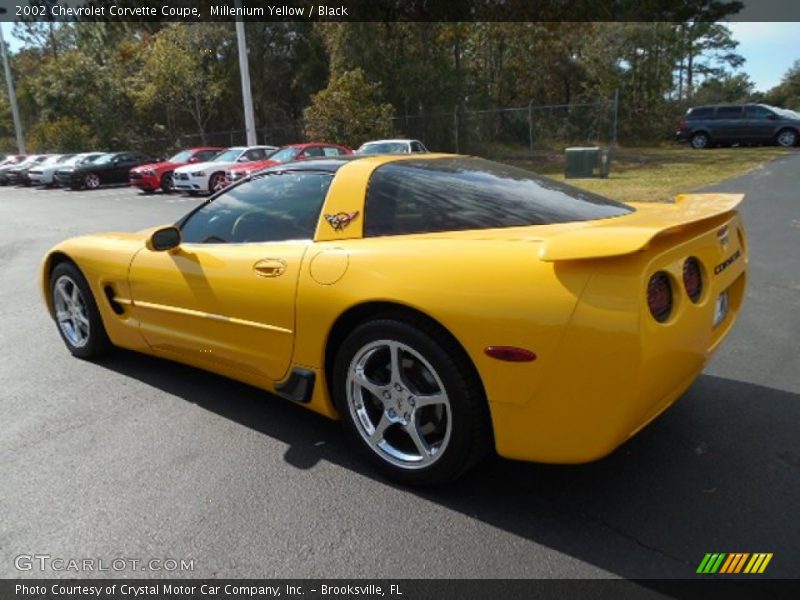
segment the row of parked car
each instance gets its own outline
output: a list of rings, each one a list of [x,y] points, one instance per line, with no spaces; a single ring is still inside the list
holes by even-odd
[[[144,153],[127,151],[106,153],[95,152],[67,154],[12,155],[0,162],[0,185],[27,185],[68,187],[72,189],[95,189],[105,184],[118,184],[127,182],[149,194],[159,189],[166,193],[180,191],[193,195],[215,192],[248,175],[264,168],[291,161],[354,154],[353,150],[337,144],[312,142],[279,147],[267,145],[223,147],[203,147],[186,149],[165,160]],[[368,154],[427,153],[425,146],[419,140],[398,139],[394,140],[377,140],[363,144],[355,153]]]

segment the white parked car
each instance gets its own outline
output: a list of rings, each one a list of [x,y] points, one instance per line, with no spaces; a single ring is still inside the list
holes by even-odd
[[[388,140],[379,140],[367,142],[363,144],[356,150],[356,154],[363,155],[388,154],[428,153],[427,149],[419,140],[407,139],[392,139]]]
[[[227,186],[225,171],[235,165],[247,162],[265,160],[278,149],[276,146],[265,146],[232,147],[220,153],[208,162],[196,163],[177,168],[173,173],[173,186],[175,190],[187,192],[193,195],[207,192],[212,193]]]
[[[64,154],[60,155],[54,155],[32,168],[28,171],[28,175],[31,185],[44,185],[48,186],[53,185],[55,172],[61,168],[68,165],[74,165],[78,159],[89,155],[87,154]]]

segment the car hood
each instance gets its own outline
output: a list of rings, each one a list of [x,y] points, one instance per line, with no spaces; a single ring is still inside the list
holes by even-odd
[[[242,172],[249,173],[255,170],[258,170],[281,164],[279,161],[269,160],[264,160],[260,161],[255,161],[248,163],[237,163],[237,166],[232,167],[229,171],[236,173],[240,173]]]
[[[171,162],[167,161],[162,161],[160,162],[144,164],[133,168],[130,172],[141,172],[145,170],[151,170],[173,169],[189,165],[190,164],[195,165],[200,163]]]
[[[204,162],[192,163],[174,170],[177,173],[185,173],[187,174],[208,169],[215,171],[223,171],[234,165],[243,163],[219,162],[208,161]]]

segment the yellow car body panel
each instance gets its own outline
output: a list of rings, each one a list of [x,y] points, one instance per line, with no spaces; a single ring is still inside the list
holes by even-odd
[[[736,210],[741,195],[699,194],[680,197],[675,204],[636,204],[634,213],[602,220],[508,228],[364,238],[365,193],[373,170],[391,161],[435,159],[438,155],[408,157],[378,156],[355,160],[339,168],[328,191],[313,240],[256,244],[183,244],[173,251],[155,252],[145,247],[151,231],[74,238],[54,247],[43,263],[40,279],[52,315],[48,281],[52,262],[66,255],[78,265],[92,287],[107,333],[115,345],[183,362],[272,391],[288,378],[292,368],[301,367],[317,375],[308,408],[336,419],[326,376],[326,348],[338,319],[361,306],[401,305],[430,317],[447,329],[468,354],[481,380],[489,405],[496,449],[504,457],[558,463],[586,462],[605,456],[672,404],[692,383],[735,320],[744,298],[747,256],[743,226]],[[668,273],[676,294],[672,315],[662,324],[649,314],[646,297],[647,281],[657,270]],[[688,256],[698,257],[703,266],[704,293],[696,303],[682,289],[682,265]],[[536,361],[506,362],[486,355],[487,346],[512,346],[535,352]],[[730,311],[718,326],[712,327],[717,297],[724,290],[730,295]],[[326,217],[344,213],[352,217],[347,227],[336,229]]]

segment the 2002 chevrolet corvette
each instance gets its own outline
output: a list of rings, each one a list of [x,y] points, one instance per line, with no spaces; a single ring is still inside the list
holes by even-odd
[[[684,194],[671,204],[641,203],[623,204],[504,165],[472,157],[434,154],[329,158],[275,166],[217,194],[174,225],[139,232],[93,235],[64,241],[47,254],[40,273],[46,304],[71,354],[92,359],[116,346],[187,363],[263,388],[333,418],[340,417],[356,445],[387,475],[406,483],[442,482],[459,476],[493,446],[503,457],[555,463],[585,463],[608,454],[671,405],[690,385],[730,329],[741,306],[745,288],[747,249],[738,207],[742,195]]]

